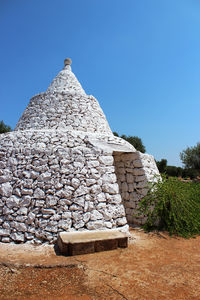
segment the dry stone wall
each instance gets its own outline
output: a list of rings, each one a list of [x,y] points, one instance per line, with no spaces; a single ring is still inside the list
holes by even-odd
[[[123,153],[115,152],[114,155],[116,171],[120,192],[125,209],[127,219],[129,224],[144,224],[145,220],[145,216],[137,216],[137,211],[138,205],[141,199],[147,194],[148,188],[148,184],[151,182],[157,181],[159,176],[159,172],[155,163],[153,156],[147,154],[143,154],[137,151],[132,153]]]
[[[22,242],[31,241],[38,244],[44,242],[53,243],[57,238],[58,232],[63,231],[103,229],[119,228],[128,230],[124,207],[122,203],[116,176],[112,151],[100,149],[91,145],[89,136],[75,132],[35,131],[12,132],[0,136],[0,241],[5,242]]]
[[[21,117],[17,125],[15,130],[40,129],[69,130],[73,130],[84,131],[108,134],[113,134],[109,126],[104,114],[99,105],[96,99],[92,96],[85,96],[81,94],[66,92],[54,92],[50,93],[42,93],[33,97]]]

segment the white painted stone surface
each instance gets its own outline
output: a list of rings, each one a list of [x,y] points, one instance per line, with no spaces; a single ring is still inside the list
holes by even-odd
[[[66,65],[53,81],[46,92],[33,97],[25,110],[16,127],[15,131],[0,135],[0,242],[32,242],[36,244],[46,243],[55,243],[58,233],[64,230],[70,231],[83,230],[110,229],[117,228],[128,231],[127,218],[129,222],[138,202],[146,192],[144,185],[151,180],[157,171],[153,157],[136,152],[135,148],[124,140],[113,135],[97,100],[92,96],[87,96],[73,73],[70,66]],[[119,154],[113,156],[114,151]]]

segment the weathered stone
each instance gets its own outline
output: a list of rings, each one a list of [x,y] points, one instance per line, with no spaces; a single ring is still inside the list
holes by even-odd
[[[0,184],[0,195],[7,197],[10,197],[12,194],[12,189],[13,191],[11,184],[8,182]]]
[[[102,188],[103,192],[105,192],[111,194],[117,194],[119,192],[119,188],[117,183],[113,184],[105,183]]]
[[[104,221],[102,220],[98,220],[96,221],[91,221],[86,224],[87,229],[92,230],[103,229],[104,227]]]
[[[5,237],[10,235],[10,230],[8,229],[1,229],[0,227],[0,236]]]
[[[6,199],[6,204],[8,208],[18,207],[19,205],[20,199],[17,197],[13,195],[11,196],[10,197]]]
[[[12,178],[10,175],[6,175],[4,176],[0,176],[0,184],[10,181]]]
[[[45,195],[44,191],[39,188],[35,188],[37,189],[34,191],[33,197],[37,199],[44,199]]]
[[[107,166],[112,166],[113,164],[113,160],[114,162],[113,156],[100,156],[99,159],[100,163],[101,163]]]

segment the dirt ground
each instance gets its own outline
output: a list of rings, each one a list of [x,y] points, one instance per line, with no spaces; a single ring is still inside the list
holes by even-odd
[[[0,299],[67,299],[72,300],[79,299],[83,300],[96,299],[126,299],[149,300],[153,299],[182,300],[195,300],[200,299],[200,236],[194,239],[172,238],[165,233],[152,233],[148,234],[139,229],[132,230],[128,248],[92,254],[82,255],[74,257],[69,257],[59,256],[53,246],[8,245],[0,243]]]

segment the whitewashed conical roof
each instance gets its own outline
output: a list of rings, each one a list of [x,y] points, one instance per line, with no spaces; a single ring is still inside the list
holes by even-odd
[[[44,129],[76,130],[78,131],[93,132],[109,135],[113,135],[105,116],[96,99],[92,96],[88,96],[83,89],[76,77],[71,70],[71,59],[65,59],[65,65],[62,71],[55,77],[45,93],[41,93],[33,97],[16,126],[15,130]]]

